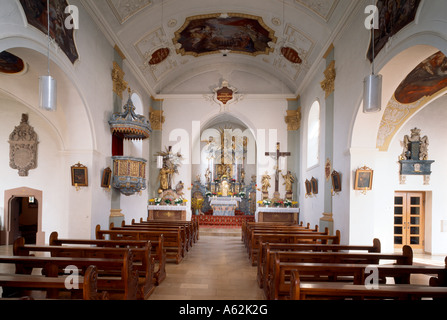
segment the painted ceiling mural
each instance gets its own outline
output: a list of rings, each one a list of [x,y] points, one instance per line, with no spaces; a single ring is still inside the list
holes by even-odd
[[[386,151],[394,135],[406,121],[408,119],[427,103],[447,90],[447,58],[443,53],[439,51],[426,59],[413,69],[401,83],[396,90],[383,115],[378,134],[377,143],[377,147],[382,151]]]
[[[402,0],[398,1],[394,0],[378,0],[377,5],[379,12],[379,29],[374,31],[374,42],[375,48],[374,56],[378,55],[380,51],[384,48],[389,39],[414,20],[421,0]],[[370,61],[372,61],[372,46],[370,46],[367,56]]]
[[[20,73],[25,69],[25,65],[24,61],[20,58],[6,51],[2,51],[4,52],[0,52],[0,72],[2,73],[11,74],[15,74]]]
[[[178,53],[185,55],[201,56],[207,54],[220,52],[222,50],[228,50],[235,53],[242,53],[254,55],[263,54],[267,54],[273,51],[270,47],[269,43],[276,43],[276,38],[274,32],[263,23],[262,18],[243,14],[231,14],[227,15],[215,14],[209,15],[201,15],[187,18],[185,24],[175,33],[174,44],[180,44],[182,48],[178,49]]]
[[[65,9],[68,5],[67,0],[52,0],[50,3],[50,35],[56,42],[72,63],[74,64],[79,57],[75,44],[74,37],[74,30],[65,28],[65,20],[69,15],[65,13]],[[47,0],[19,0],[22,6],[28,21],[28,23],[44,33],[47,34],[48,30],[47,13]]]

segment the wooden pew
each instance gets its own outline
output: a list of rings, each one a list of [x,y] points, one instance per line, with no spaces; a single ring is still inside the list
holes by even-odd
[[[156,242],[159,238],[159,237],[163,235],[164,241],[164,248],[166,251],[166,259],[174,259],[177,264],[181,262],[183,258],[183,253],[182,237],[180,233],[180,230],[176,231],[157,231],[153,230],[149,231],[145,230],[101,230],[100,225],[97,225],[95,231],[96,239],[105,239],[106,236],[109,236],[111,240],[148,240],[152,242]]]
[[[0,286],[3,287],[3,299],[12,288],[23,290],[43,290],[47,292],[46,298],[53,299],[60,299],[59,291],[65,291],[70,290],[73,294],[74,290],[67,289],[66,284],[66,276],[52,277],[47,277],[39,275],[9,274],[0,274]],[[99,295],[97,288],[97,283],[98,273],[96,266],[90,265],[87,269],[84,276],[78,278],[78,283],[79,289],[75,291],[81,291],[83,300],[108,300],[108,294],[106,291]],[[31,296],[30,299],[34,299]]]
[[[115,227],[113,223],[111,223],[108,230],[133,230],[154,231],[179,232],[181,236],[182,253],[182,257],[186,256],[187,251],[189,251],[189,244],[190,242],[187,235],[187,229],[183,226],[170,226],[162,225],[158,226],[148,225],[126,225],[125,223],[120,227]]]
[[[310,223],[306,226],[294,224],[287,224],[265,223],[266,222],[260,223],[249,223],[245,228],[243,232],[242,240],[243,240],[245,247],[249,247],[252,240],[252,236],[254,232],[261,232],[268,233],[269,231],[274,232],[278,232],[278,231],[282,232],[291,231],[302,231],[319,232],[319,227],[317,226],[313,229],[310,228]]]
[[[163,224],[172,225],[178,225],[185,226],[187,229],[189,236],[191,240],[191,246],[199,240],[199,226],[198,221],[183,221],[161,220],[148,220],[144,221],[141,217],[139,222],[136,222],[133,218],[131,223],[134,224],[139,224],[160,225],[165,225]]]
[[[57,246],[68,245],[72,245],[93,246],[98,247],[121,248],[144,248],[149,241],[143,240],[115,240],[93,239],[92,240],[86,239],[64,239],[58,238],[58,232],[51,232],[49,239],[49,245]],[[154,283],[157,287],[166,277],[166,252],[164,248],[164,238],[161,234],[157,242],[151,241],[151,257],[154,259],[155,265],[153,272],[154,279]]]
[[[274,232],[264,233],[254,233],[252,243],[249,249],[249,258],[251,259],[252,265],[256,265],[258,258],[258,253],[261,248],[261,243],[267,242],[272,243],[314,243],[327,244],[330,242],[333,244],[339,244],[341,236],[339,230],[336,230],[335,235],[329,235],[326,227],[326,231],[324,233],[316,232],[295,232],[283,233],[279,232],[273,233]]]
[[[263,288],[265,284],[271,276],[273,268],[273,253],[280,251],[302,251],[323,252],[327,251],[331,252],[350,251],[364,251],[374,253],[381,253],[381,245],[380,240],[376,238],[373,242],[372,246],[352,245],[330,244],[332,245],[324,244],[298,244],[276,243],[261,243],[258,257],[257,270],[257,280],[260,288]]]
[[[94,247],[47,246],[25,245],[25,240],[21,237],[14,242],[13,249],[14,256],[29,256],[33,252],[41,252],[48,253],[53,257],[97,258],[114,259],[123,259],[128,252],[128,248]],[[148,299],[155,289],[154,282],[154,263],[151,257],[151,243],[147,241],[144,248],[132,248],[134,268],[139,271],[138,294],[138,298],[143,300]],[[108,276],[115,276],[121,273],[120,268],[113,272],[109,269],[99,273],[100,278],[105,275]]]
[[[97,285],[98,291],[107,291],[110,299],[115,300],[136,300],[138,288],[138,271],[133,269],[133,255],[130,248],[122,259],[86,258],[63,257],[27,256],[0,256],[0,263],[4,263],[15,264],[16,268],[16,274],[26,274],[30,275],[34,269],[42,269],[42,272],[48,277],[58,277],[60,272],[69,266],[74,266],[80,270],[81,274],[84,274],[88,267],[92,265],[96,266],[97,270],[116,270],[121,267],[121,273],[118,277],[108,278],[102,278],[97,280]]]
[[[300,269],[301,265],[307,263],[307,265],[303,265],[304,270],[309,277],[309,281],[314,281],[323,275],[328,276],[324,280],[331,280],[335,281],[340,276],[352,276],[351,281],[361,281],[363,276],[361,273],[364,268],[357,270],[359,273],[353,273],[354,267],[350,269],[336,268],[334,264],[346,264],[379,265],[380,262],[390,260],[400,265],[412,265],[413,257],[412,249],[408,246],[404,246],[401,254],[366,253],[326,252],[274,252],[274,264],[273,271],[265,286],[264,291],[266,294],[266,298],[276,300],[281,299],[289,293],[290,287],[290,283],[288,283],[290,272],[295,269]],[[316,264],[324,264],[321,268]],[[337,270],[342,272],[337,274]],[[410,281],[404,279],[400,281]]]
[[[425,298],[431,298],[435,299],[440,298],[446,301],[447,297],[447,287],[439,287],[416,285],[407,284],[387,285],[379,284],[378,288],[370,289],[362,284],[349,284],[337,282],[305,283],[301,282],[299,271],[293,270],[291,275],[290,298],[292,300],[323,299],[347,299],[352,298],[359,299],[386,299],[413,300]]]

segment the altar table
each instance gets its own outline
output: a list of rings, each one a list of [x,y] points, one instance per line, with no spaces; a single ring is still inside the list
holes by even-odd
[[[239,197],[214,197],[210,199],[210,205],[213,209],[213,215],[216,216],[234,216],[235,214],[235,209],[237,208],[238,204],[241,200],[241,198]]]
[[[258,206],[258,207],[255,213],[255,222],[283,222],[298,223],[300,208],[276,207],[270,207]]]
[[[191,210],[189,206],[182,205],[176,206],[178,205],[148,205],[148,216],[149,220],[172,220],[191,221]]]

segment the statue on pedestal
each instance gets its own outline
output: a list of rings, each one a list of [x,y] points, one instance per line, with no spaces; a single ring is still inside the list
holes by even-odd
[[[261,184],[262,184],[261,191],[262,189],[262,199],[267,199],[269,195],[268,192],[269,187],[271,187],[270,181],[271,177],[268,173],[267,171],[266,174],[262,176]]]
[[[284,185],[285,183],[286,187],[286,199],[290,199],[292,198],[293,190],[293,183],[295,182],[295,178],[294,177],[289,170],[288,172],[287,170],[287,174],[283,175],[282,176],[285,181],[283,184]]]

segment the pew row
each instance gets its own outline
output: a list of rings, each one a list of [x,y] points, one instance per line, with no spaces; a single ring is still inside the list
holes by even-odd
[[[100,248],[144,248],[149,241],[143,240],[114,240],[94,239],[90,240],[86,239],[78,239],[58,238],[58,232],[51,232],[49,239],[49,245],[56,246],[69,245],[92,246]],[[164,248],[164,239],[162,234],[157,242],[151,241],[151,256],[155,264],[153,272],[154,283],[157,287],[166,277],[166,252]]]
[[[413,254],[411,247],[404,246],[402,252],[394,254],[374,253],[361,253],[357,252],[353,253],[339,252],[275,252],[273,255],[274,265],[270,276],[265,283],[264,293],[266,294],[266,298],[275,300],[287,298],[290,290],[290,274],[292,270],[297,269],[307,277],[300,280],[313,281],[348,281],[355,284],[361,283],[364,279],[364,265],[370,265],[376,267],[387,262],[393,262],[397,265],[412,266]],[[409,278],[405,278],[404,276],[410,277],[408,273],[404,275],[393,275],[402,282],[409,282]],[[363,265],[357,268],[355,264]],[[386,275],[391,276],[389,270]]]
[[[96,225],[95,231],[96,239],[104,239],[108,236],[110,240],[146,240],[151,241],[151,243],[157,242],[161,235],[163,236],[164,242],[164,248],[166,252],[166,259],[174,260],[178,264],[182,261],[183,257],[183,252],[182,237],[179,230],[175,231],[137,230],[101,230],[100,225]]]
[[[123,259],[128,252],[129,248],[91,247],[50,246],[26,245],[24,238],[20,237],[14,242],[13,249],[14,256],[29,256],[33,253],[41,252],[45,253],[49,253],[51,257],[93,258],[116,259]],[[155,289],[154,270],[154,263],[151,257],[151,244],[148,240],[143,248],[132,248],[134,269],[139,271],[138,292],[138,299],[148,299]],[[121,269],[113,270],[108,269],[97,272],[100,279],[106,276],[116,276],[120,274]]]
[[[113,277],[105,277],[97,278],[97,288],[100,293],[106,291],[111,300],[136,300],[138,289],[138,271],[134,269],[132,252],[129,248],[123,259],[87,258],[63,257],[31,256],[0,256],[0,263],[7,263],[16,265],[16,274],[23,275],[31,275],[34,270],[41,271],[44,276],[54,278],[58,277],[61,271],[69,267],[76,267],[85,278],[85,273],[89,266],[95,266],[98,270],[109,270],[114,271],[120,268],[121,272],[120,275]]]
[[[78,278],[77,285],[78,289],[68,289],[66,284],[67,276],[47,277],[40,275],[8,274],[0,274],[0,285],[3,289],[2,299],[14,299],[13,297],[17,294],[17,290],[33,290],[46,291],[46,299],[56,299],[65,298],[65,296],[60,294],[60,291],[69,291],[72,298],[76,298],[80,295],[83,300],[108,300],[108,294],[105,290],[100,294],[97,289],[97,279],[98,275],[96,266],[91,265],[87,269],[84,276]],[[34,300],[34,297],[27,296],[26,300]],[[20,293],[18,299],[22,300],[25,298]]]
[[[261,243],[258,257],[257,270],[257,280],[260,287],[261,288],[265,287],[265,283],[269,281],[273,267],[274,262],[273,255],[274,252],[283,251],[292,251],[290,252],[299,251],[324,252],[356,251],[364,251],[372,253],[381,253],[381,245],[380,240],[376,238],[373,242],[372,246],[360,245],[322,244],[299,244],[277,243]]]
[[[405,284],[394,284],[390,285],[384,284],[380,284],[375,288],[369,288],[362,284],[349,284],[338,282],[303,283],[300,279],[300,271],[294,270],[291,275],[290,298],[292,300],[327,299],[387,299],[410,300],[419,300],[425,298],[447,300],[447,287],[439,287]]]

